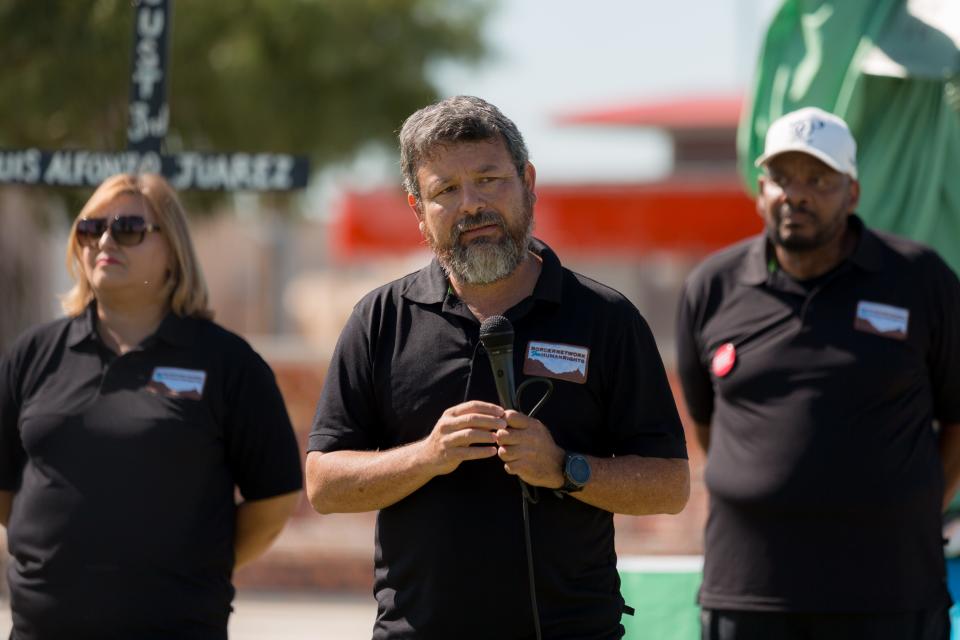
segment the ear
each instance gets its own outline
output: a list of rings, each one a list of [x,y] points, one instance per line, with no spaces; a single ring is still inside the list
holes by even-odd
[[[850,201],[848,209],[852,213],[856,211],[859,203],[860,191],[860,185],[859,181],[852,178],[850,178],[851,182],[849,188],[848,194]]]
[[[533,164],[528,161],[523,173],[523,181],[527,188],[531,193],[535,193],[536,170]]]
[[[408,192],[407,197],[407,201],[408,205],[414,213],[418,220],[422,220],[423,216],[421,203],[414,194]]]
[[[763,201],[764,197],[764,191],[767,178],[762,172],[758,177],[757,182],[757,193],[755,199],[755,210],[760,217],[765,220],[765,214]]]

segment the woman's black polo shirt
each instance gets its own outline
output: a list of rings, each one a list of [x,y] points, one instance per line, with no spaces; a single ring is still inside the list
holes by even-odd
[[[679,369],[691,417],[712,427],[705,477],[711,498],[701,603],[710,608],[834,612],[912,611],[940,605],[945,594],[941,528],[942,470],[933,422],[960,423],[960,285],[952,271],[934,252],[909,240],[870,231],[853,215],[849,225],[861,236],[853,255],[812,288],[792,280],[769,261],[766,238],[761,235],[714,255],[697,268],[685,285],[678,318]],[[734,363],[720,352],[732,344]]]
[[[375,593],[380,607],[373,638],[474,638],[507,640],[533,637],[519,484],[495,458],[462,463],[453,473],[436,477],[406,498],[380,511],[376,530]],[[553,252],[539,241],[533,246],[544,264],[533,294],[505,314],[515,328],[514,364],[518,384],[532,375],[551,375],[556,389],[538,415],[562,448],[598,456],[635,454],[663,458],[686,458],[686,447],[676,408],[653,337],[636,308],[619,293],[563,268]],[[356,307],[339,340],[318,407],[308,449],[320,451],[388,449],[424,439],[447,408],[473,398],[498,403],[490,363],[479,341],[479,323],[451,290],[436,260],[430,266],[369,293]],[[616,563],[612,514],[568,497],[560,500],[550,491],[540,491],[540,502],[530,507],[538,599],[545,638],[607,639],[620,637],[622,605]],[[522,399],[521,408],[529,412],[543,388],[533,385]]]
[[[296,440],[272,372],[246,342],[211,322],[168,314],[157,331],[135,350],[118,357],[103,346],[94,327],[93,305],[75,319],[61,319],[28,332],[14,343],[0,364],[0,488],[16,492],[8,530],[11,600],[16,638],[224,638],[233,592],[231,577],[234,562],[235,488],[249,501],[299,490],[302,479]]]

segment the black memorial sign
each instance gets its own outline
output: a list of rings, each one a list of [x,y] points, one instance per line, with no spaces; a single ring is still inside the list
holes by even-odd
[[[166,98],[168,79],[167,64],[170,18],[172,0],[140,0],[134,3],[135,7],[127,150],[123,152],[105,152],[76,149],[51,151],[34,148],[0,151],[0,183],[55,186],[95,187],[108,177],[117,173],[151,172],[163,174],[176,189],[227,191],[242,190],[265,191],[300,189],[306,186],[309,173],[309,160],[301,156],[267,153],[212,153],[186,152],[166,155],[160,151],[169,126],[169,109]]]
[[[305,186],[308,178],[308,162],[302,158],[286,154],[212,153],[183,152],[178,154],[162,155],[152,151],[100,152],[81,150],[46,151],[32,148],[17,150],[0,150],[0,183],[54,186],[96,186],[108,177],[117,173],[136,173],[141,172],[162,173],[177,190],[191,189],[223,191],[246,190],[260,191],[297,189]]]
[[[135,12],[128,131],[128,150],[160,152],[163,139],[166,135],[169,123],[169,110],[166,99],[166,75],[169,35],[170,0],[142,0]]]

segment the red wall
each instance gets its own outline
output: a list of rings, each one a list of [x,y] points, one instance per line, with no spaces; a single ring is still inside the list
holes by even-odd
[[[758,232],[762,227],[752,201],[741,189],[736,179],[728,177],[631,185],[546,185],[537,187],[536,235],[566,256],[572,253],[627,254],[643,251],[662,250],[704,254]],[[423,242],[405,196],[400,190],[381,189],[362,193],[351,193],[341,202],[331,236],[331,253],[341,261],[408,252],[423,249]]]

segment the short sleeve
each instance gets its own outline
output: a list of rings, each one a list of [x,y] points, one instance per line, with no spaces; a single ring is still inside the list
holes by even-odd
[[[693,307],[688,282],[682,289],[677,313],[676,330],[677,369],[687,409],[691,417],[698,425],[709,426],[714,408],[714,389],[708,372],[702,362],[699,349],[697,315]]]
[[[937,286],[932,295],[936,317],[932,325],[933,330],[930,343],[930,352],[927,359],[929,368],[934,404],[934,417],[943,424],[960,423],[960,319],[960,282],[954,272],[938,257],[934,256],[934,276],[931,280]]]
[[[327,452],[338,450],[375,450],[377,446],[376,428],[379,422],[375,399],[371,347],[371,343],[362,314],[355,308],[340,336],[331,361],[315,415],[309,439],[308,450]]]
[[[22,401],[19,381],[21,377],[19,373],[20,368],[18,356],[12,351],[0,357],[0,490],[9,491],[17,491],[20,486],[22,473],[26,460],[26,455],[21,442],[19,427],[20,412]]]
[[[299,449],[294,432],[273,372],[260,356],[250,349],[231,379],[230,386],[226,391],[228,406],[225,428],[228,462],[240,492],[246,500],[264,499],[299,490],[303,482]]]
[[[632,454],[650,457],[687,459],[687,451],[683,429],[661,357],[649,326],[633,306],[629,305],[629,314],[619,322],[622,332],[619,339],[611,341],[611,359],[614,364],[611,390],[606,401],[608,408],[608,431],[613,434],[614,454],[623,455]]]

